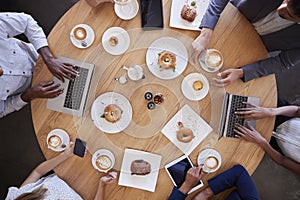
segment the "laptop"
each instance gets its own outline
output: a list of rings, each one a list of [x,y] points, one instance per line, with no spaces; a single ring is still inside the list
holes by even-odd
[[[239,118],[237,114],[234,113],[240,108],[245,108],[248,106],[242,102],[248,102],[253,104],[254,105],[258,106],[259,104],[259,98],[254,97],[242,96],[234,94],[225,93],[223,103],[222,114],[220,124],[219,134],[219,138],[223,137],[227,137],[236,138],[236,133],[234,132],[235,124],[238,123],[242,125],[245,125],[245,119],[241,118]],[[247,121],[251,126],[255,127],[257,121],[253,120]]]
[[[64,90],[62,94],[55,98],[48,99],[46,107],[47,109],[68,114],[75,116],[83,116],[85,105],[87,98],[90,85],[94,69],[94,64],[84,62],[63,57],[58,57],[59,60],[65,63],[73,64],[75,67],[73,68],[79,72],[79,76],[72,80],[65,79],[64,83],[55,77],[53,80],[55,83],[59,83]]]

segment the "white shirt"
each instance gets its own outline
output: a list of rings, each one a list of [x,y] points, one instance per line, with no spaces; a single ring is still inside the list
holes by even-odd
[[[270,13],[265,17],[254,23],[253,24],[253,25],[258,33],[260,34],[258,35],[264,35],[278,31],[288,27],[296,23],[282,18],[281,18],[276,10],[274,10],[274,11]]]
[[[30,87],[32,73],[38,56],[37,50],[48,45],[46,37],[42,29],[31,16],[23,13],[0,13],[0,67],[3,69],[4,73],[0,78],[0,118],[16,110],[20,109],[28,103],[22,101],[20,92],[21,93]],[[26,43],[12,37],[24,33],[31,43],[31,44]]]
[[[56,175],[51,175],[40,179],[36,182],[25,185],[20,188],[15,187],[11,187],[8,189],[8,193],[5,200],[13,200],[22,194],[26,193],[31,192],[36,189],[42,185],[43,188],[47,188],[46,197],[45,199],[50,200],[82,200],[82,198],[66,183]]]
[[[278,144],[284,154],[288,157],[300,163],[300,118],[293,118],[283,123],[277,127],[276,132],[277,133],[275,136]]]

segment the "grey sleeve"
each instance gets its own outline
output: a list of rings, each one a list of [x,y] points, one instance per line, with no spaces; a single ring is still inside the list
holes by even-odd
[[[244,77],[241,79],[245,82],[250,81],[250,80],[271,74],[275,73],[279,73],[285,70],[287,70],[293,67],[298,66],[300,67],[300,49],[292,49],[290,50],[282,51],[279,55],[262,60],[258,61],[258,62],[246,65],[242,67],[244,73]]]

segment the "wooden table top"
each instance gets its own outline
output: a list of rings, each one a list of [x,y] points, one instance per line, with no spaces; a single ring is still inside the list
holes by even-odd
[[[264,152],[254,144],[239,140],[224,138],[218,140],[217,136],[224,92],[259,97],[261,106],[271,107],[276,106],[277,95],[274,75],[268,76],[245,83],[239,80],[224,89],[210,85],[209,94],[201,101],[190,101],[184,97],[181,91],[181,83],[184,77],[190,73],[197,72],[204,74],[209,80],[217,74],[207,73],[197,64],[189,62],[183,73],[177,78],[170,80],[164,80],[157,78],[151,74],[146,65],[146,56],[147,48],[152,42],[161,37],[174,37],[182,42],[190,54],[192,40],[198,36],[199,32],[177,29],[168,27],[172,0],[163,0],[165,28],[163,30],[149,31],[141,30],[140,11],[134,19],[127,21],[121,20],[115,15],[112,4],[105,3],[96,8],[90,7],[82,0],[76,4],[60,19],[51,32],[48,38],[49,46],[55,55],[67,57],[95,64],[95,69],[83,118],[52,111],[46,109],[46,99],[37,99],[32,102],[32,115],[35,131],[41,148],[47,160],[58,154],[47,148],[46,139],[48,133],[55,128],[61,128],[68,132],[72,140],[79,137],[87,142],[87,147],[90,153],[83,158],[74,156],[55,169],[55,172],[85,199],[94,199],[100,175],[96,172],[91,163],[91,156],[97,149],[106,148],[114,153],[116,160],[114,169],[120,171],[125,147],[154,153],[162,156],[161,167],[158,178],[155,193],[117,185],[117,183],[106,187],[106,199],[166,199],[173,188],[172,182],[163,168],[165,164],[182,155],[181,151],[170,142],[161,132],[162,128],[186,103],[192,108],[213,128],[213,132],[207,136],[190,155],[192,161],[196,166],[198,153],[204,148],[214,148],[222,155],[222,165],[218,171],[203,178],[206,187],[207,180],[238,163],[243,165],[252,174],[262,159]],[[249,23],[232,5],[228,5],[222,15],[215,29],[210,46],[221,51],[224,58],[224,65],[222,69],[241,66],[268,57],[265,48],[256,32]],[[91,118],[91,107],[94,101],[100,94],[113,91],[122,94],[130,101],[133,111],[132,120],[128,128],[118,134],[108,134],[96,129]],[[113,26],[119,26],[128,31],[131,40],[129,48],[125,54],[118,56],[112,56],[105,52],[101,43],[103,32]],[[82,23],[87,24],[92,27],[95,33],[95,41],[88,49],[79,49],[72,45],[69,36],[74,25]],[[142,66],[146,78],[137,82],[129,81],[123,85],[119,84],[114,78],[125,75],[126,71],[121,68],[122,64],[128,66],[137,64]],[[146,91],[161,92],[165,97],[165,102],[152,111],[147,110],[143,96]],[[52,76],[41,59],[39,59],[36,66],[33,79],[33,85],[42,81],[51,80]],[[266,138],[270,139],[275,118],[257,120],[257,128]],[[224,197],[227,193],[222,193],[216,199]],[[187,198],[194,196],[196,191]]]

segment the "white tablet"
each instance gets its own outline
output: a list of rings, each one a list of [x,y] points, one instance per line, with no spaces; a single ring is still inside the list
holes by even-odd
[[[184,155],[164,166],[175,187],[180,188],[184,181],[185,181],[185,177],[188,170],[193,167],[193,165],[189,157],[185,155]],[[204,185],[201,179],[198,184],[193,187],[188,193],[189,194],[200,188]]]

